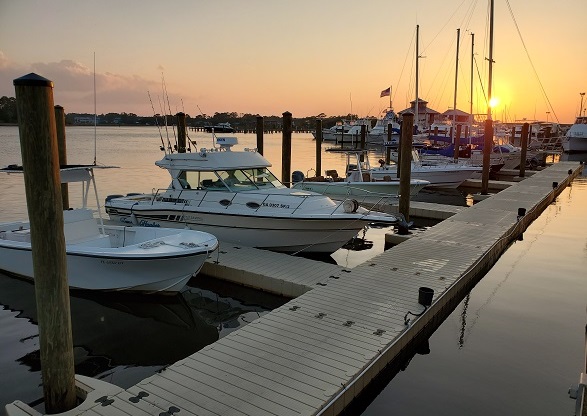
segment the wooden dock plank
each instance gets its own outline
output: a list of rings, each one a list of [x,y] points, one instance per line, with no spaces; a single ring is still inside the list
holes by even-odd
[[[251,371],[238,371],[234,368],[226,366],[220,359],[207,357],[206,361],[201,361],[201,355],[192,355],[189,360],[185,360],[181,366],[177,366],[174,370],[185,375],[195,374],[209,383],[213,383],[216,389],[231,393],[225,402],[238,408],[240,401],[244,399],[250,404],[273,414],[307,414],[317,404],[318,400],[311,400],[308,396],[304,396],[304,401],[295,398],[301,396],[298,392],[281,383],[270,382],[270,380],[255,376]]]

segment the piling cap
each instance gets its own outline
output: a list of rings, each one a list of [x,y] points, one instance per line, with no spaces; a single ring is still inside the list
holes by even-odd
[[[14,86],[44,86],[53,88],[53,82],[41,76],[34,73],[30,73],[14,80],[13,83]]]

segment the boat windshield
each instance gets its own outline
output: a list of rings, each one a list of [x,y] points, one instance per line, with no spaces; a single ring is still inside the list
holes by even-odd
[[[284,186],[270,171],[265,168],[256,168],[252,169],[246,169],[206,171],[184,171],[179,174],[178,179],[183,189],[192,189],[217,190],[226,191],[237,192],[254,190],[271,187],[276,188],[283,188]]]

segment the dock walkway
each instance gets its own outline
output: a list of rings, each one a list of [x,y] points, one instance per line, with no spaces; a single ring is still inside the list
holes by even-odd
[[[408,348],[426,338],[456,306],[479,279],[483,271],[491,267],[503,252],[556,197],[584,167],[574,162],[559,162],[473,206],[462,210],[423,233],[346,272],[334,270],[338,277],[310,284],[314,288],[240,329],[126,390],[100,399],[79,413],[74,410],[67,414],[110,415],[162,415],[166,416],[207,415],[338,415],[387,365],[395,365]],[[419,287],[434,289],[432,304],[427,309],[418,303]],[[23,406],[17,402],[6,407],[10,415],[16,415]],[[525,215],[518,216],[519,208],[525,209]],[[300,276],[307,272],[300,267]]]

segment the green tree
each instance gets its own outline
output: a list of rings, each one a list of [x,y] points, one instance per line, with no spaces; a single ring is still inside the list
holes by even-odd
[[[0,99],[0,122],[5,123],[17,123],[17,119],[16,100],[14,97],[10,97],[2,96]]]

